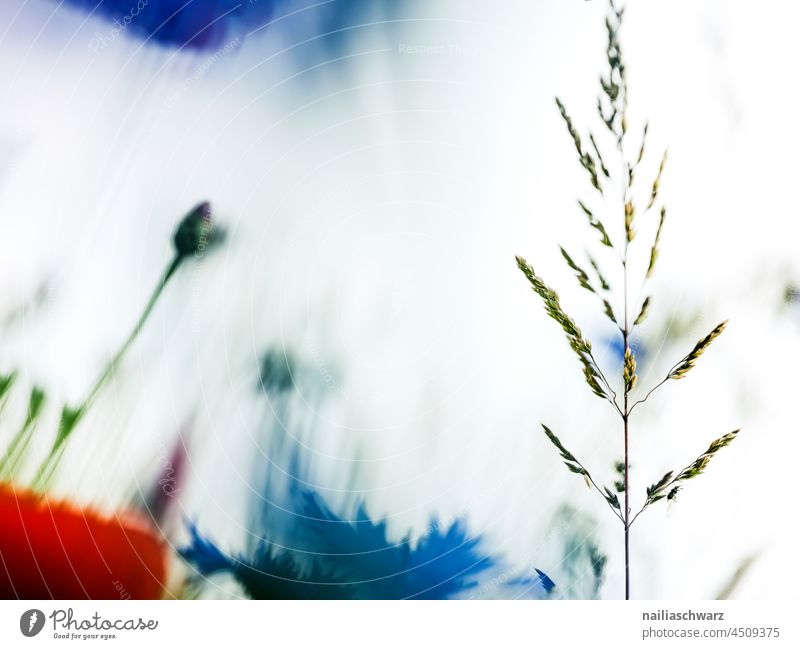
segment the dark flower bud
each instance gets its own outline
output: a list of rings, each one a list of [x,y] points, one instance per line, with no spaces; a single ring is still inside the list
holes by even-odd
[[[213,226],[211,206],[209,202],[202,202],[193,208],[181,221],[175,233],[173,241],[178,258],[202,254],[206,247],[211,243]]]
[[[276,395],[287,392],[294,387],[294,380],[297,370],[295,362],[291,355],[278,349],[270,349],[263,355],[259,370],[259,380],[261,389],[267,394]]]

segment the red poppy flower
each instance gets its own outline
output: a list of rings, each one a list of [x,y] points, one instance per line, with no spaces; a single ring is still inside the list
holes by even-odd
[[[5,599],[154,599],[160,597],[164,588],[167,552],[165,544],[149,522],[138,515],[128,512],[112,516],[103,516],[90,509],[82,508],[6,484],[0,484],[0,598]]]

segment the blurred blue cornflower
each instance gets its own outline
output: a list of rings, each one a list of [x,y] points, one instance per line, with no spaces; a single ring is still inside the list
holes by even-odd
[[[161,45],[192,48],[200,50],[218,47],[235,33],[255,29],[264,25],[269,21],[277,4],[287,4],[278,0],[67,0],[68,3],[93,15],[108,19],[112,25],[112,37],[122,32],[142,38]]]
[[[334,514],[318,494],[309,490],[299,489],[292,494],[298,508],[286,516],[295,518],[287,535],[292,547],[286,547],[267,540],[268,530],[258,530],[262,536],[249,551],[239,555],[227,555],[201,534],[195,525],[190,525],[191,544],[181,550],[181,555],[203,575],[226,571],[235,578],[251,598],[262,599],[444,599],[467,595],[480,585],[480,577],[489,578],[501,568],[496,559],[486,554],[481,537],[469,537],[463,518],[444,528],[433,522],[428,532],[413,545],[408,537],[395,543],[389,540],[385,521],[371,519],[362,503],[351,521]],[[503,588],[513,588],[528,597],[545,597],[556,586],[546,574],[537,570],[536,576],[504,580]]]
[[[618,330],[611,335],[606,337],[604,342],[612,361],[621,369],[624,362],[625,351],[622,340]],[[630,347],[636,358],[637,366],[641,367],[645,364],[648,354],[647,348],[643,341],[637,336],[629,340]]]
[[[308,0],[304,2],[289,0],[66,0],[67,4],[82,10],[88,14],[106,19],[110,25],[108,31],[96,34],[98,41],[93,49],[103,49],[121,34],[146,40],[150,44],[197,50],[214,50],[234,39],[244,40],[249,35],[272,27],[272,23],[281,30],[290,32],[294,43],[308,42],[311,51],[323,53],[335,51],[348,43],[353,34],[366,25],[375,25],[377,18],[388,18],[398,12],[406,4],[401,0]]]
[[[179,553],[203,576],[224,572],[232,575],[250,597],[262,599],[439,599],[468,597],[478,589],[493,596],[540,598],[547,597],[556,585],[546,574],[536,569],[528,576],[512,577],[496,557],[487,554],[484,539],[468,534],[466,520],[460,517],[448,524],[433,520],[424,535],[414,542],[408,535],[398,541],[391,541],[385,520],[371,518],[363,502],[358,502],[351,520],[335,513],[324,497],[304,480],[299,444],[288,451],[288,471],[278,470],[271,457],[269,474],[261,497],[253,508],[251,536],[244,552],[229,554],[222,551],[193,524],[189,524],[190,542]],[[282,353],[270,352],[265,358],[260,371],[261,388],[270,400],[273,413],[296,390],[297,366]],[[279,443],[274,457],[282,451]],[[492,581],[492,590],[484,585]]]

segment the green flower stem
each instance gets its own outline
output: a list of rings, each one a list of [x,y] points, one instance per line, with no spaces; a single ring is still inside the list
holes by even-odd
[[[40,466],[34,479],[31,487],[33,491],[44,493],[50,485],[61,460],[64,454],[66,448],[63,444],[53,449],[45,461]]]
[[[16,379],[16,371],[13,371],[6,375],[0,375],[0,413],[5,405],[7,399],[7,395]]]
[[[21,428],[14,437],[0,460],[0,481],[5,481],[13,478],[30,442],[45,399],[44,391],[37,387],[31,389],[26,418]]]
[[[80,414],[78,420],[83,415],[107,381],[113,374],[126,352],[138,336],[162,293],[167,283],[176,271],[185,257],[176,255],[166,269],[161,279],[155,288],[145,308],[133,329],[124,343],[111,360],[104,371],[97,379],[88,395],[77,409]]]
[[[132,331],[122,345],[96,380],[87,395],[77,407],[64,406],[61,416],[58,433],[50,452],[40,466],[33,481],[32,488],[38,491],[44,491],[49,485],[54,475],[64,451],[63,445],[91,406],[99,393],[114,373],[128,350],[140,333],[165,287],[167,283],[175,273],[186,256],[178,252],[167,267],[157,285]]]

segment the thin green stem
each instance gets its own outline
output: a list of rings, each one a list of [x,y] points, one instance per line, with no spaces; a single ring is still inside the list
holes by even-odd
[[[624,470],[623,474],[624,496],[624,510],[623,515],[624,539],[625,600],[630,600],[630,508],[629,503],[630,493],[629,470],[629,389],[626,383],[624,387],[622,419],[623,423],[624,449]],[[622,258],[623,280],[623,325],[622,330],[623,354],[627,354],[629,342],[628,289],[628,276],[627,265],[630,240],[626,215],[626,225],[624,251]],[[626,179],[626,166],[624,150],[624,129],[621,125],[618,146],[621,170],[622,204],[625,213],[628,200],[629,185]],[[623,78],[622,123],[624,123],[627,104],[627,88]],[[623,365],[623,384],[625,370]]]
[[[662,493],[668,490],[673,484],[679,480],[681,475],[693,466],[690,464],[685,467],[676,473],[674,477],[661,488],[659,489],[659,493]],[[632,525],[639,516],[648,508],[652,501],[647,500],[642,507],[632,519],[630,524]]]
[[[41,491],[46,489],[55,473],[59,462],[63,454],[63,445],[91,406],[99,393],[116,370],[126,353],[141,331],[163,291],[167,283],[179,267],[185,256],[177,253],[165,270],[149,299],[143,311],[133,329],[103,371],[97,378],[86,396],[77,407],[63,407],[58,433],[50,452],[40,466],[33,480],[33,489]]]
[[[686,355],[679,361],[673,365],[667,373],[666,377],[656,385],[647,393],[645,397],[639,400],[632,405],[630,409],[630,413],[638,405],[645,402],[649,397],[655,391],[669,380],[673,371],[680,365],[686,361],[689,357],[689,355]]]
[[[95,382],[90,392],[78,408],[83,413],[91,404],[106,382],[115,371],[120,361],[139,334],[162,293],[165,286],[180,265],[183,258],[177,254],[166,269],[161,279],[156,286],[145,308],[133,329],[121,347]]]
[[[669,376],[668,376],[660,382],[649,391],[645,397],[635,402],[630,408],[629,413],[630,414],[636,406],[646,401],[652,393],[656,391],[660,387],[669,380]]]
[[[625,599],[630,600],[630,536],[629,477],[629,421],[628,390],[626,385],[624,396],[624,412],[623,416],[624,438],[624,519],[624,545],[625,567]],[[623,347],[627,352],[628,346],[628,319],[627,296],[627,261],[623,264],[624,284],[624,314]]]
[[[602,371],[599,365],[594,357],[592,352],[589,352],[589,357],[597,370],[600,377],[604,384],[611,393],[612,397],[607,399],[619,414],[622,416],[622,412],[617,403],[617,395]]]
[[[31,389],[25,421],[6,449],[0,462],[0,480],[13,479],[19,464],[23,458],[29,445],[45,400],[44,392],[38,386]]]
[[[611,504],[607,499],[605,494],[595,482],[586,468],[576,459],[572,461],[583,469],[585,473],[583,474],[586,478],[602,497],[614,514],[624,523],[623,519],[621,515]]]

